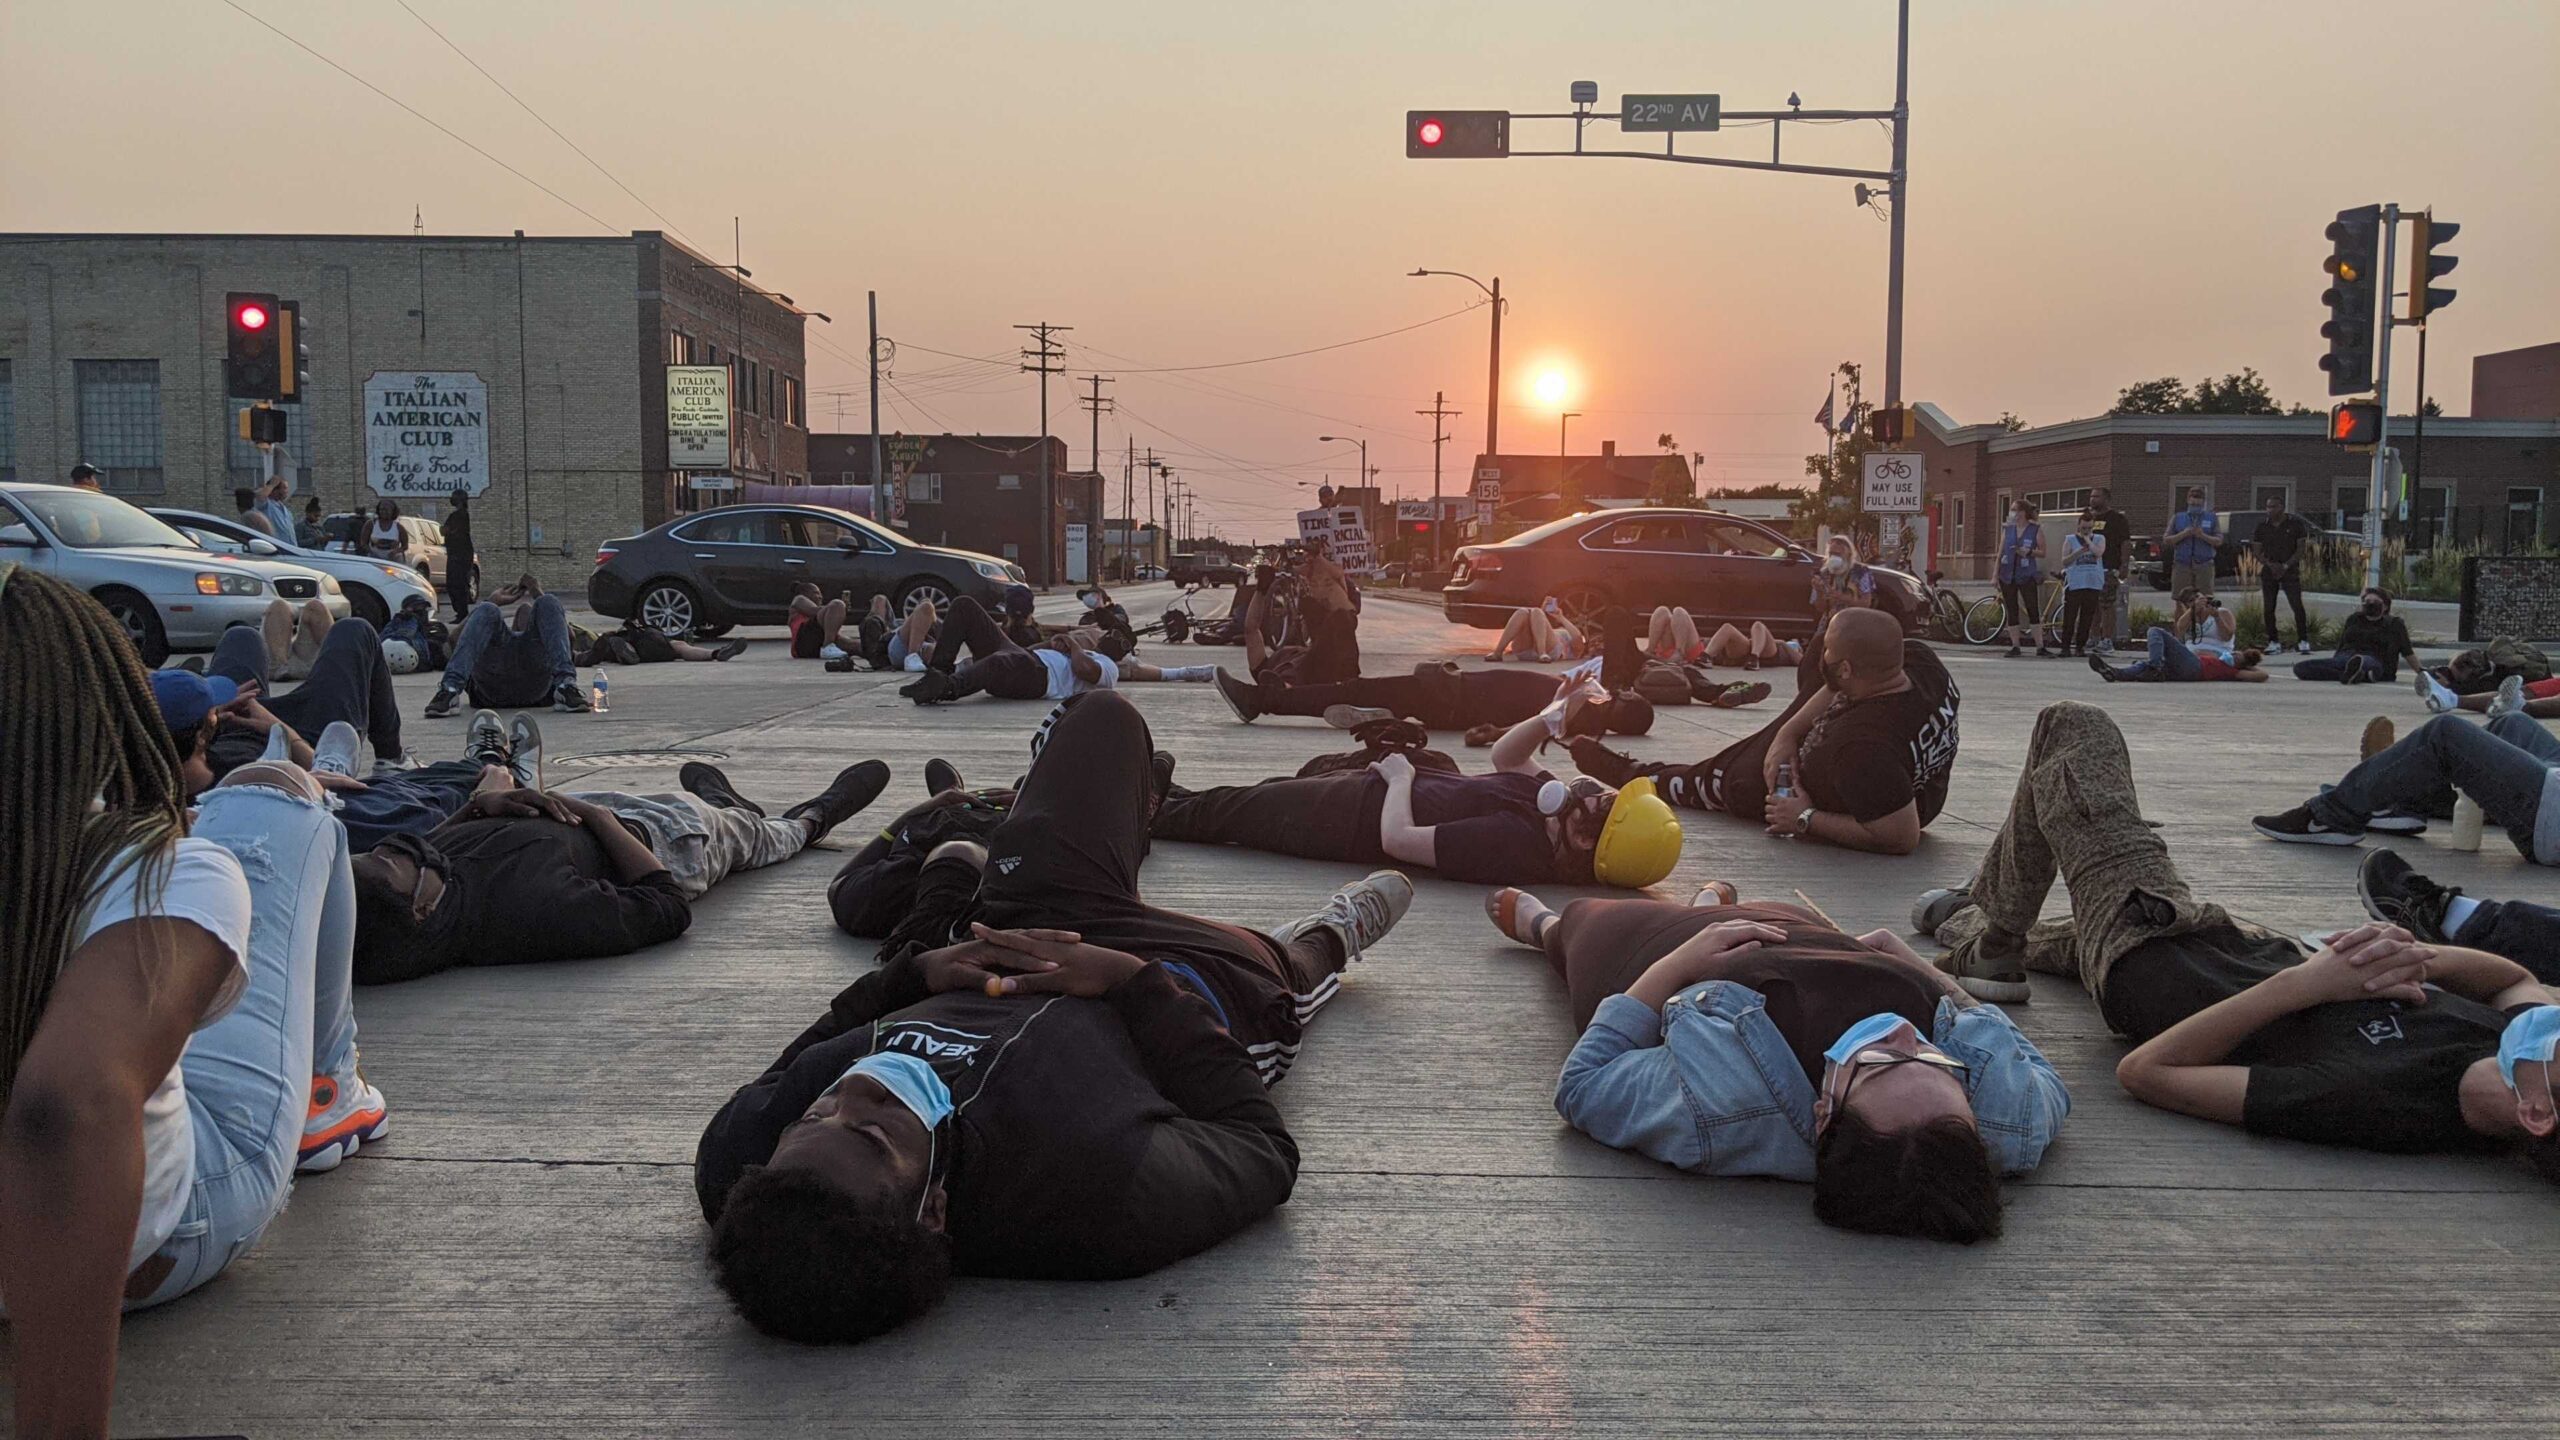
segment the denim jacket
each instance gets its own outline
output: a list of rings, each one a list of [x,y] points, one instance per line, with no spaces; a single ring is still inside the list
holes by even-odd
[[[1762,1175],[1809,1182],[1814,1176],[1816,1091],[1767,1012],[1762,994],[1737,982],[1707,981],[1673,996],[1660,1013],[1623,994],[1604,1000],[1565,1063],[1554,1099],[1561,1117],[1597,1140],[1688,1170],[1717,1175]],[[2031,1171],[2056,1136],[2069,1108],[2068,1094],[2048,1062],[1999,1007],[1941,1000],[1933,1020],[1931,1042],[1967,1067],[1965,1081],[1979,1132],[2001,1174]]]

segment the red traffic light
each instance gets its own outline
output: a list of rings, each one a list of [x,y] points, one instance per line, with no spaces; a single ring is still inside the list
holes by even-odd
[[[1509,153],[1508,112],[1460,110],[1428,111],[1407,111],[1407,158],[1505,158]]]
[[[2329,438],[2333,444],[2344,446],[2371,446],[2378,443],[2382,426],[2382,411],[2379,405],[2369,401],[2350,401],[2333,406],[2330,416]]]
[[[236,323],[244,330],[256,331],[265,329],[271,320],[267,308],[255,303],[243,303],[235,313]]]
[[[1445,132],[1442,123],[1435,118],[1423,120],[1417,128],[1416,136],[1419,143],[1429,147],[1436,147],[1442,142]]]

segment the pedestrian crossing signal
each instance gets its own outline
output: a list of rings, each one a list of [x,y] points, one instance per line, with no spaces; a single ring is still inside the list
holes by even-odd
[[[2333,406],[2330,413],[2329,436],[2332,443],[2344,447],[2371,447],[2379,442],[2382,424],[2382,410],[2380,405],[2372,401],[2350,401]]]

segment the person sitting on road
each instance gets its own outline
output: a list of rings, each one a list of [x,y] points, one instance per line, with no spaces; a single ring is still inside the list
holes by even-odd
[[[2404,620],[2392,614],[2392,596],[2377,587],[2361,592],[2358,612],[2342,621],[2334,654],[2298,661],[2293,668],[2297,679],[2330,680],[2349,685],[2396,679],[2401,660],[2423,670],[2413,652],[2412,638]]]
[[[0,828],[0,890],[10,908],[0,935],[0,971],[12,1000],[0,1030],[0,1293],[6,1296],[17,1434],[107,1435],[122,1311],[161,1304],[208,1283],[253,1244],[284,1208],[294,1171],[325,1171],[386,1132],[387,1103],[359,1070],[349,972],[345,842],[305,772],[282,761],[243,766],[205,794],[193,817],[146,672],[119,624],[88,596],[26,567],[0,570],[0,785],[9,800]]]
[[[1979,1003],[1886,930],[1852,939],[1811,910],[1782,904],[1736,904],[1728,884],[1704,889],[1693,907],[1649,899],[1575,899],[1559,914],[1518,888],[1490,894],[1486,908],[1504,935],[1541,951],[1566,986],[1581,1037],[1565,1064],[1553,1097],[1560,1116],[1598,1141],[1702,1174],[1769,1176],[1813,1183],[1817,1217],[1844,1229],[1971,1243],[2000,1234],[1999,1176],[2034,1170],[2070,1110],[2064,1086],[2039,1051],[1998,1007]]]
[[[2291,1139],[2403,1152],[2485,1150],[2525,1144],[2547,1177],[2560,1179],[2548,1090],[2509,1085],[2496,1064],[2502,1036],[2521,1007],[2553,1000],[2522,966],[2481,952],[2423,945],[2397,926],[2364,926],[2337,936],[2308,960],[2291,938],[2235,919],[2193,895],[2139,808],[2130,753],[2114,720],[2096,707],[2060,701],[2040,713],[2008,818],[1968,886],[1925,892],[1914,907],[1914,930],[1952,948],[1939,964],[1978,996],[2023,999],[2028,970],[2072,977],[2089,992],[2110,1028],[2140,1045],[2118,1065],[2118,1078],[2137,1100]],[[2072,919],[2038,923],[2057,871],[2070,895]]]
[[[1730,623],[1722,624],[1705,642],[1704,656],[1706,663],[1718,666],[1737,666],[1752,671],[1760,670],[1764,664],[1793,663],[1801,656],[1801,647],[1798,643],[1778,640],[1764,622],[1753,621],[1747,633]]]
[[[276,693],[275,683],[289,677],[275,668],[278,610],[282,602],[269,606],[267,628],[233,627],[219,639],[204,673],[255,695],[270,717],[283,721],[304,745],[315,744],[333,722],[345,722],[370,740],[378,760],[397,767],[407,758],[389,663],[375,628],[358,617],[332,623],[322,614],[316,626],[308,614],[294,617],[303,635],[321,634],[301,670],[301,683],[288,693]]]
[[[2124,667],[2109,667],[2100,656],[2088,656],[2091,670],[2110,682],[2179,683],[2202,681],[2263,681],[2268,677],[2259,667],[2264,652],[2254,648],[2244,651],[2235,648],[2236,621],[2231,611],[2208,592],[2190,589],[2176,595],[2177,610],[2169,626],[2154,626],[2146,633],[2147,659]]]
[[[1489,723],[1506,729],[1542,712],[1562,695],[1575,692],[1600,668],[1597,660],[1584,662],[1560,676],[1525,670],[1463,670],[1448,662],[1423,662],[1408,676],[1363,677],[1339,684],[1282,685],[1241,681],[1219,668],[1213,672],[1219,691],[1241,722],[1249,723],[1263,715],[1319,717],[1342,730],[1380,718],[1414,719],[1430,729],[1466,731]],[[1631,691],[1621,691],[1577,707],[1573,734],[1646,734],[1654,719],[1653,705]]]
[[[1876,604],[1877,584],[1870,568],[1858,560],[1854,542],[1846,534],[1836,534],[1827,542],[1825,558],[1811,580],[1811,598],[1816,636],[1826,631],[1833,617],[1846,610],[1871,608]]]
[[[949,703],[981,692],[1000,699],[1056,701],[1094,690],[1115,688],[1122,680],[1208,682],[1216,677],[1215,665],[1160,667],[1134,660],[1115,660],[1098,650],[1099,630],[1071,629],[1027,649],[1002,628],[974,599],[964,596],[954,601],[923,673],[898,692],[918,705]],[[969,661],[959,662],[964,648]]]
[[[1691,614],[1684,607],[1658,606],[1650,613],[1647,626],[1646,653],[1652,659],[1684,664],[1698,662],[1706,656],[1706,645]]]
[[[453,630],[434,618],[432,603],[425,596],[413,595],[404,600],[399,611],[383,626],[380,637],[387,665],[394,675],[428,669],[440,672],[450,659]]]
[[[1497,644],[1484,658],[1497,663],[1515,656],[1534,662],[1582,659],[1585,652],[1581,633],[1564,617],[1557,597],[1547,596],[1539,606],[1518,606],[1507,620]]]
[[[1290,1068],[1306,1024],[1339,987],[1345,967],[1385,938],[1410,903],[1412,885],[1390,870],[1343,887],[1319,910],[1269,933],[1150,907],[1137,886],[1154,796],[1151,737],[1137,710],[1118,694],[1094,693],[1064,705],[1010,813],[980,846],[965,840],[938,845],[917,878],[914,906],[949,943],[902,947],[854,984],[711,1120],[698,1147],[695,1178],[716,1282],[757,1330],[806,1343],[856,1342],[895,1328],[935,1305],[954,1274],[1025,1279],[1111,1279],[1143,1275],[1220,1243],[1289,1199],[1298,1169],[1298,1147],[1264,1090]]]
[[[353,863],[356,893],[355,976],[360,985],[410,980],[458,965],[501,965],[625,955],[677,937],[691,922],[690,904],[730,873],[784,862],[865,807],[887,784],[888,767],[875,759],[847,767],[825,790],[774,818],[736,794],[719,772],[699,763],[684,768],[685,793],[640,795],[606,792],[560,794],[529,788],[479,794],[427,835],[393,835]]]
[[[2528,900],[2479,900],[2466,895],[2460,886],[2444,886],[2417,872],[2399,852],[2376,847],[2360,866],[2357,889],[2366,911],[2374,920],[2408,930],[2420,943],[2477,949],[2519,963],[2544,984],[2560,988],[2560,908]]]
[[[568,713],[586,713],[591,705],[577,678],[566,611],[558,597],[545,593],[538,580],[529,573],[474,605],[459,632],[439,686],[422,713],[429,719],[450,716],[466,693],[476,708],[511,709],[548,705]]]
[[[2560,741],[2541,722],[2523,714],[2507,714],[2481,728],[2456,715],[2438,715],[2395,744],[2381,743],[2391,727],[2382,719],[2368,726],[2368,758],[2348,771],[2336,785],[2279,814],[2258,816],[2252,823],[2260,834],[2279,841],[2337,846],[2357,844],[2379,813],[2422,816],[2450,814],[2456,791],[2479,804],[2488,823],[2504,827],[2520,853],[2535,864],[2560,865]]]
[[[789,655],[795,659],[830,659],[853,653],[856,647],[847,644],[841,630],[851,612],[847,598],[828,599],[820,587],[809,582],[796,582],[786,616],[790,640]]]
[[[1436,869],[1448,879],[1498,884],[1591,883],[1642,888],[1668,875],[1680,856],[1680,826],[1647,779],[1615,789],[1586,778],[1568,785],[1535,763],[1542,745],[1575,726],[1583,700],[1577,694],[1517,724],[1492,747],[1490,775],[1418,772],[1404,754],[1390,755],[1369,768],[1196,791],[1174,790],[1157,814],[1152,831],[1156,839],[1242,846],[1280,854],[1374,865],[1390,859]]]
[[[1959,690],[1936,654],[1924,642],[1903,640],[1899,623],[1881,610],[1845,609],[1809,644],[1799,668],[1799,694],[1785,711],[1761,731],[1692,766],[1639,762],[1587,737],[1570,742],[1577,767],[1613,785],[1652,776],[1673,804],[1760,821],[1775,837],[1809,835],[1846,848],[1908,855],[1943,806],[1958,745]],[[1792,770],[1792,790],[1782,784],[1782,770]]]

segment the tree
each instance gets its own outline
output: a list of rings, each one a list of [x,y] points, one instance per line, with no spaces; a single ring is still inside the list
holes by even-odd
[[[2251,367],[2244,367],[2243,371],[2225,376],[2219,381],[2201,379],[2195,386],[2190,407],[2191,414],[2272,415],[2283,413],[2262,376]]]
[[[2420,410],[2420,414],[2430,418],[2441,417],[2443,413],[2440,403],[2433,396],[2428,396],[2424,401]]]
[[[2027,423],[2013,411],[2004,410],[1996,423],[2005,433],[2017,433],[2027,428]]]
[[[1663,453],[1653,469],[1647,504],[1668,506],[1689,506],[1696,500],[1694,477],[1680,457],[1677,444],[1672,434],[1663,432],[1656,440]]]
[[[1749,487],[1732,486],[1715,488],[1702,492],[1702,498],[1715,499],[1793,499],[1805,494],[1802,485],[1784,482],[1771,482]]]
[[[2182,380],[2173,375],[2125,386],[2109,413],[2116,415],[2147,415],[2189,413],[2193,403]]]
[[[1798,493],[1790,513],[1800,535],[1808,535],[1821,526],[1843,531],[1852,529],[1862,513],[1864,456],[1874,447],[1865,427],[1861,367],[1853,362],[1844,362],[1837,368],[1846,383],[1848,407],[1843,416],[1850,429],[1827,452],[1807,455],[1804,471],[1816,481],[1813,489]]]

